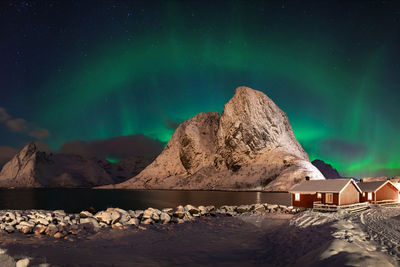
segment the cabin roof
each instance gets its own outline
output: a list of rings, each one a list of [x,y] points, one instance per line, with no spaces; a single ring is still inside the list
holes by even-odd
[[[350,183],[353,183],[357,189],[357,190],[361,192],[360,188],[358,188],[357,184],[351,179],[328,179],[324,180],[311,180],[305,181],[299,184],[294,186],[289,192],[294,193],[305,193],[310,194],[318,192],[339,193]]]
[[[362,191],[363,192],[374,192],[376,191],[387,183],[391,183],[391,182],[387,180],[385,181],[381,181],[365,182],[361,182],[357,183],[357,184]]]

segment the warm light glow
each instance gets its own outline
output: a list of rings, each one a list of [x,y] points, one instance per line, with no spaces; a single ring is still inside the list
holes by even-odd
[[[321,199],[322,197],[321,193],[317,193],[317,198]]]
[[[295,201],[300,201],[300,194],[299,193],[295,193]]]
[[[368,200],[372,200],[372,193],[370,191],[368,194]]]
[[[331,193],[327,193],[326,196],[326,203],[333,203],[333,194]]]

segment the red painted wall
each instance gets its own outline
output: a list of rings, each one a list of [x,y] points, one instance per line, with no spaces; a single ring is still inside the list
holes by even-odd
[[[391,184],[389,183],[387,183],[381,188],[377,191],[376,192],[376,201],[383,200],[391,200],[393,199],[398,200],[398,189]]]
[[[295,201],[295,194],[292,194],[292,206],[297,207],[313,208],[313,203],[314,201],[318,201],[317,196],[316,194],[300,194],[300,201]]]

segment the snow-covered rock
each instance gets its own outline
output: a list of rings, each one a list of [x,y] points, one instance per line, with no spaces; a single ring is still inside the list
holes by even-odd
[[[270,191],[285,191],[306,178],[313,179],[324,179],[323,175],[310,162],[308,156],[296,139],[286,114],[276,106],[274,102],[262,92],[245,87],[238,87],[232,99],[225,105],[222,115],[214,112],[201,113],[183,123],[178,127],[163,151],[157,158],[138,175],[128,181],[109,187],[120,188],[145,189],[176,189],[241,190],[262,189]]]

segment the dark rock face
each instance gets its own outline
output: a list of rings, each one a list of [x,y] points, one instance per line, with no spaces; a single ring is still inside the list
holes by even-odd
[[[338,172],[337,170],[332,167],[332,165],[328,164],[321,160],[317,159],[313,161],[312,162],[312,163],[324,176],[327,179],[343,178]]]
[[[135,175],[145,168],[150,162],[143,159],[128,159],[118,164],[113,164],[105,160],[102,160],[94,157],[90,158],[86,158],[79,155],[67,154],[54,154],[39,151],[34,143],[31,143],[26,146],[12,159],[4,165],[0,173],[0,187],[32,187],[36,188],[41,187],[91,187],[122,182],[133,175]]]
[[[222,190],[238,190],[261,189],[273,191],[287,191],[295,184],[304,180],[307,175],[311,179],[324,179],[321,173],[310,163],[307,154],[296,140],[286,114],[276,106],[274,102],[262,92],[245,87],[238,87],[232,99],[225,105],[222,115],[214,112],[201,113],[183,123],[178,127],[163,151],[151,164],[138,175],[127,181],[113,187],[117,188],[148,189],[193,189]]]

